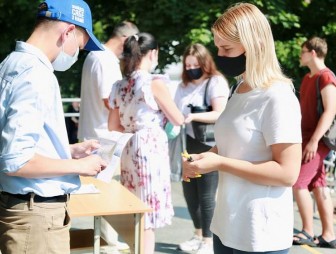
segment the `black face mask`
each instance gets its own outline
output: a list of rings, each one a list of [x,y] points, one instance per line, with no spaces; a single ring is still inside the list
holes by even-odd
[[[244,73],[246,69],[246,62],[245,51],[244,53],[236,57],[217,56],[216,60],[218,67],[222,72],[223,74],[231,77],[235,77],[240,75]]]
[[[192,69],[186,70],[187,74],[188,75],[190,79],[195,80],[199,79],[203,74],[203,72],[201,68],[195,68],[197,69]]]

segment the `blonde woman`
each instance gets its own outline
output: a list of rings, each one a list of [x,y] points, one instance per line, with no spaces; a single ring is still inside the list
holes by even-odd
[[[301,136],[300,123],[301,119],[299,103],[293,91],[292,81],[283,75],[276,56],[273,38],[270,26],[266,18],[255,5],[244,3],[240,3],[229,8],[217,19],[212,28],[215,44],[218,49],[217,63],[225,75],[239,77],[240,82],[215,125],[215,133],[216,145],[207,152],[199,154],[191,154],[193,162],[184,159],[184,178],[190,178],[216,170],[219,172],[218,196],[211,228],[213,233],[214,249],[214,254],[262,253],[283,254],[288,253],[292,243],[293,217],[293,200],[291,187],[295,182],[299,173],[301,161]]]

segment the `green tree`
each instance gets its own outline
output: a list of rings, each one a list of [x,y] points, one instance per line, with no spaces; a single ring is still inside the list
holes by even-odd
[[[214,55],[216,54],[211,31],[211,26],[217,18],[227,7],[239,1],[228,0],[224,1],[212,0],[205,1],[201,0],[158,0],[154,1],[144,0],[116,0],[112,1],[100,0],[87,0],[92,10],[94,22],[94,32],[101,41],[106,41],[111,33],[115,24],[123,20],[129,20],[137,24],[140,30],[152,33],[158,40],[160,44],[160,63],[159,68],[163,69],[167,64],[180,61],[181,55],[188,44],[195,42],[200,42],[206,45]],[[336,31],[336,9],[335,0],[252,0],[248,1],[258,6],[270,21],[276,45],[276,51],[280,62],[286,74],[293,79],[294,83],[298,88],[303,75],[307,70],[299,67],[299,56],[301,44],[304,40],[314,35],[326,38],[329,46],[329,51],[326,62],[334,71],[336,67],[333,61],[336,53],[335,41]],[[14,48],[14,40],[26,40],[32,30],[35,18],[33,14],[40,1],[12,0],[0,0],[0,25],[2,29],[2,39],[0,43],[0,61]],[[63,96],[79,96],[81,68],[87,52],[82,52],[79,57],[79,61],[68,71],[63,73],[56,73],[59,79]]]

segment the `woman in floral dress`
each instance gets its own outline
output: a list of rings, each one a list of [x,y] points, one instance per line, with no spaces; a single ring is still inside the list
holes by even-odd
[[[170,172],[167,135],[164,130],[164,126],[168,120],[174,125],[180,125],[184,123],[184,118],[172,99],[166,84],[167,78],[161,75],[153,75],[149,73],[156,67],[158,60],[158,45],[153,36],[147,33],[141,33],[128,38],[124,45],[124,57],[125,67],[124,71],[125,79],[114,83],[110,96],[110,105],[111,109],[109,114],[108,127],[110,131],[114,130],[134,134],[124,149],[121,159],[121,183],[154,210],[145,214],[145,254],[154,253],[155,245],[155,237],[154,230],[171,223],[171,219],[174,213],[171,198]]]

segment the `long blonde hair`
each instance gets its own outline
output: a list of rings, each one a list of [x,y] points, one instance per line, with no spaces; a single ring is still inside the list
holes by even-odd
[[[247,3],[238,3],[226,10],[216,21],[213,25],[212,28],[213,33],[224,39],[237,43],[241,43],[245,50],[246,54],[246,71],[244,81],[248,83],[253,88],[266,88],[276,81],[281,81],[289,84],[293,86],[292,81],[283,74],[275,52],[275,47],[271,28],[268,21],[263,13],[254,5]]]

